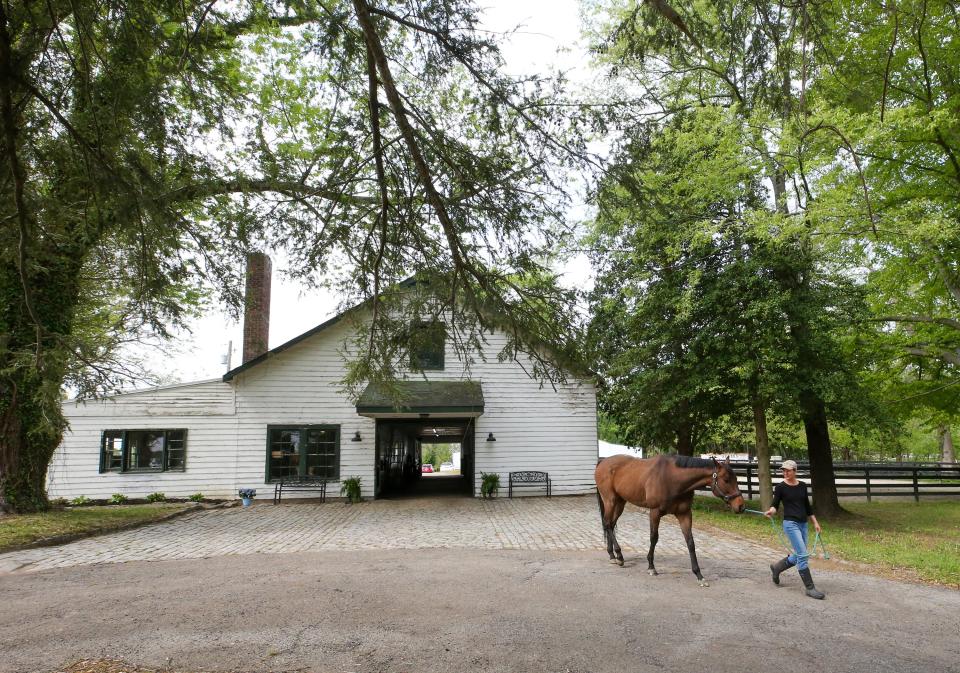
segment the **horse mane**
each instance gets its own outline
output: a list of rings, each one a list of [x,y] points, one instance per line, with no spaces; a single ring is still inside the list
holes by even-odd
[[[687,468],[695,468],[714,467],[714,462],[713,460],[680,455],[665,455],[664,457],[673,461],[678,467]]]

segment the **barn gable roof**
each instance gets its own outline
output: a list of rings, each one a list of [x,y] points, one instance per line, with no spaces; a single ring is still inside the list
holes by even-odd
[[[305,340],[333,326],[341,321],[353,308],[343,312],[307,331],[272,349],[271,349],[256,357],[227,372],[222,379],[225,382],[229,382],[237,375],[279,354],[300,342]]]

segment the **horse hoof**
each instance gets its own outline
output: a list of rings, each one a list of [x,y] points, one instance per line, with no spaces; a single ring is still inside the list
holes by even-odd
[[[621,567],[625,566],[624,565],[624,560],[621,558],[617,559],[616,560],[616,564]]]
[[[649,575],[654,576],[658,575],[658,572],[654,569],[648,569],[648,571]]]
[[[709,587],[709,583],[705,579],[701,579],[698,583],[700,587]]]
[[[619,559],[614,558],[610,558],[609,561],[611,564],[622,565],[622,563],[617,560]]]

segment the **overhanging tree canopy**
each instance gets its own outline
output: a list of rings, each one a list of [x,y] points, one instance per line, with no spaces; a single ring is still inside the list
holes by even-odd
[[[543,224],[555,220],[566,198],[552,170],[582,157],[583,144],[541,100],[552,92],[547,82],[502,77],[496,44],[476,31],[477,10],[467,1],[411,2],[381,7],[362,0],[247,0],[227,5],[176,0],[49,2],[0,3],[0,185],[4,226],[0,235],[0,427],[0,506],[28,510],[45,506],[44,472],[64,426],[58,400],[65,381],[89,393],[114,383],[117,334],[165,334],[199,303],[203,278],[213,283],[224,300],[237,307],[242,253],[255,246],[284,247],[297,274],[310,281],[331,273],[349,303],[369,298],[375,318],[347,383],[390,377],[405,348],[394,306],[380,307],[385,286],[415,273],[430,298],[408,310],[452,311],[452,335],[463,350],[475,349],[491,315],[508,315],[509,349],[531,351],[541,377],[560,375],[547,352],[566,352],[566,297],[545,266],[550,245],[561,232]]]

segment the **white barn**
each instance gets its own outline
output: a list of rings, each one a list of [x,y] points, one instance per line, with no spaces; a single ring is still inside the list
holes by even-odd
[[[49,497],[105,499],[118,492],[135,499],[157,491],[174,498],[198,493],[217,498],[235,498],[239,488],[256,488],[258,498],[271,498],[276,480],[301,474],[329,479],[328,496],[338,496],[341,479],[359,476],[364,498],[381,497],[404,487],[422,488],[439,482],[421,477],[420,455],[425,442],[459,443],[462,469],[445,486],[467,495],[479,496],[482,473],[499,473],[504,494],[509,471],[534,470],[549,472],[553,494],[590,492],[598,453],[595,388],[591,380],[570,374],[562,386],[542,385],[528,376],[529,363],[497,360],[506,336],[496,332],[488,335],[483,358],[465,364],[447,341],[426,367],[403,383],[405,405],[398,411],[389,400],[370,386],[355,404],[340,389],[346,366],[340,353],[356,329],[344,313],[271,350],[266,351],[270,262],[263,256],[259,282],[253,259],[248,273],[244,363],[219,379],[142,390],[95,400],[64,402],[64,413],[70,424],[47,472]],[[305,490],[299,498],[319,495]]]

